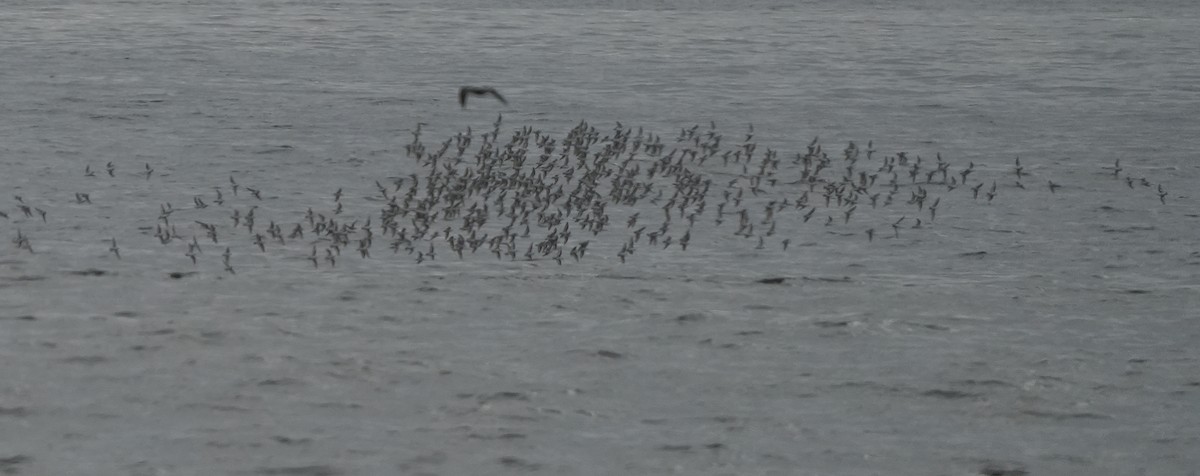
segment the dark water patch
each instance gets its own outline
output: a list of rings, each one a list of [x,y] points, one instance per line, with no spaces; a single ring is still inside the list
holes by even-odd
[[[355,100],[367,102],[372,105],[382,105],[405,104],[409,104],[417,102],[413,99],[411,99],[392,97],[387,98],[367,97],[362,97]]]
[[[480,402],[503,401],[529,401],[530,399],[529,395],[523,392],[509,391],[504,391],[480,396],[477,398]]]
[[[1005,462],[987,461],[982,464],[979,470],[979,474],[986,476],[1026,476],[1029,474],[1024,464],[1011,462]]]
[[[252,412],[250,408],[232,405],[224,404],[190,403],[179,406],[180,409],[196,409],[209,410],[223,412],[230,412],[245,413]]]
[[[717,348],[726,349],[733,349],[741,347],[738,344],[732,343],[716,344],[712,338],[707,338],[699,341],[700,344],[705,345],[716,345]]]
[[[801,279],[808,281],[820,282],[837,283],[851,283],[852,281],[849,276],[837,277],[810,277],[806,276]]]
[[[281,435],[277,435],[272,437],[271,439],[276,442],[280,444],[292,446],[293,445],[306,445],[311,443],[312,439],[307,437],[295,438]]]
[[[289,152],[295,148],[293,146],[284,144],[286,145],[273,146],[256,150],[252,153],[261,155],[268,154],[274,154],[278,153]]]
[[[68,274],[80,276],[95,277],[100,276],[104,276],[110,274],[109,271],[93,268],[88,268],[88,269],[73,271],[69,271]]]
[[[118,317],[131,318],[137,317],[140,315],[136,312],[132,311],[119,311],[114,313],[114,316]]]
[[[565,351],[570,354],[581,354],[615,360],[625,358],[624,354],[614,351],[604,349],[594,350],[572,349],[574,350]]]
[[[25,407],[20,406],[8,407],[0,406],[0,417],[24,417],[29,416],[31,412]]]
[[[770,278],[765,278],[759,279],[755,281],[756,283],[767,284],[783,284],[787,278],[785,277],[772,277]]]
[[[284,377],[286,378],[266,379],[256,382],[256,386],[295,386],[302,385],[305,383],[299,379]]]
[[[898,393],[906,391],[906,389],[902,387],[871,381],[849,381],[830,386],[833,388],[869,389],[887,393]]]
[[[1128,294],[1140,295],[1143,294],[1149,294],[1152,292],[1148,290],[1138,289],[1127,289],[1129,290],[1124,290],[1121,292]]]
[[[73,356],[62,359],[62,362],[89,365],[94,365],[106,362],[109,360],[107,357],[94,355],[88,356]]]
[[[825,320],[821,321],[815,321],[813,324],[818,327],[823,328],[832,328],[847,327],[851,325],[854,321],[840,321]]]
[[[938,331],[948,331],[951,329],[949,327],[937,324],[912,322],[910,323],[905,323],[911,326],[924,329]]]
[[[969,252],[959,253],[958,256],[963,257],[982,257],[988,254],[986,251],[977,251],[973,252]]]
[[[151,116],[144,114],[118,115],[113,115],[97,114],[95,115],[89,115],[89,119],[96,120],[109,120],[132,121],[136,119],[143,119]]]
[[[172,272],[167,275],[172,279],[176,279],[176,280],[195,275],[198,273],[196,272]]]
[[[35,321],[37,320],[36,316],[32,315],[20,315],[22,316],[6,317],[0,317],[0,320],[27,321]]]
[[[441,465],[447,462],[449,458],[445,452],[440,450],[436,450],[429,453],[418,455],[406,461],[399,466],[402,471],[408,471],[417,466],[436,466]]]
[[[1021,410],[1022,414],[1061,421],[1078,419],[1093,420],[1105,420],[1112,419],[1112,416],[1088,412],[1060,412],[1037,410]]]
[[[12,278],[7,278],[7,280],[15,282],[34,282],[46,280],[46,276],[30,275],[22,275]]]
[[[7,474],[19,474],[20,466],[21,466],[33,461],[33,458],[27,455],[21,454],[5,457],[0,457],[0,472]]]
[[[490,440],[510,440],[523,439],[527,438],[527,435],[521,433],[511,432],[504,432],[496,434],[484,434],[472,432],[467,435],[467,439]]]
[[[933,389],[921,392],[921,395],[924,396],[950,400],[967,399],[975,399],[983,397],[983,394],[945,389]]]
[[[698,312],[693,312],[681,315],[675,318],[675,322],[684,323],[700,322],[709,319],[710,316],[706,314]]]
[[[364,407],[360,404],[356,403],[338,402],[322,402],[311,405],[318,408],[329,409],[354,410],[358,410]]]
[[[1014,388],[1018,386],[1014,384],[1000,380],[994,379],[974,380],[976,379],[968,379],[954,382],[952,383],[958,384],[974,386],[1004,387],[1010,387]]]
[[[344,473],[339,470],[329,465],[312,465],[308,466],[272,467],[260,467],[255,470],[256,474],[272,476],[336,476]]]
[[[1105,225],[1101,226],[1101,230],[1106,233],[1131,233],[1141,231],[1154,231],[1158,228],[1154,226],[1140,226],[1116,227],[1112,227]]]
[[[1078,465],[1086,465],[1091,462],[1087,459],[1076,456],[1063,454],[1048,454],[1040,457],[1039,459],[1050,461],[1060,461]]]
[[[534,463],[518,457],[510,456],[505,456],[498,459],[499,463],[504,467],[517,470],[530,471],[535,471],[540,470],[543,466],[542,464]]]
[[[687,452],[691,451],[692,447],[691,445],[681,444],[683,445],[673,445],[667,444],[665,445],[661,445],[656,448],[661,451],[674,452]]]

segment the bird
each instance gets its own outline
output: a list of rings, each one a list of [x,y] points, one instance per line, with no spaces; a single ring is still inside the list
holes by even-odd
[[[461,108],[465,108],[468,95],[481,96],[489,95],[493,96],[506,106],[508,104],[507,100],[495,89],[491,87],[482,87],[464,86],[460,88],[458,97]]]

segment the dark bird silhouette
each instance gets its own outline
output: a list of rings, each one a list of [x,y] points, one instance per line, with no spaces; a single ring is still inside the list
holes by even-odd
[[[460,88],[458,96],[459,102],[461,107],[465,108],[466,102],[469,95],[480,96],[485,96],[489,95],[493,96],[506,106],[508,104],[506,99],[498,92],[494,88],[488,87],[479,87],[465,86]]]

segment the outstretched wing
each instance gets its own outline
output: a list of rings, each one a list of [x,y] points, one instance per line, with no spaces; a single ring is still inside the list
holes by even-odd
[[[491,95],[492,95],[505,105],[509,104],[508,103],[507,101],[499,92],[492,88],[490,88],[489,91]]]
[[[458,96],[460,106],[465,107],[468,95],[475,95],[479,96],[490,95],[494,97],[504,104],[508,104],[507,100],[497,91],[493,88],[489,87],[482,87],[464,86],[460,88]]]

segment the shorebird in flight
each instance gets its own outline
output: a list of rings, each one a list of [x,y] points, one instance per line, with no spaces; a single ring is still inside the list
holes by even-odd
[[[493,96],[506,106],[508,104],[505,98],[493,88],[489,87],[479,87],[465,86],[460,88],[458,96],[459,102],[461,107],[465,108],[468,95],[481,96],[489,95]]]

